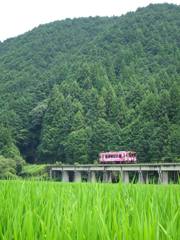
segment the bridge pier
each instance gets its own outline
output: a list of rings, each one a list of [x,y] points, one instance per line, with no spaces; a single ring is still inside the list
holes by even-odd
[[[91,174],[91,182],[96,182],[96,175],[94,171],[92,171]]]
[[[149,178],[148,171],[145,176],[145,183],[148,184],[149,184]]]
[[[127,183],[125,184],[129,183],[129,172],[128,171],[124,171],[123,174],[123,178],[122,179],[123,183]]]
[[[162,175],[161,171],[158,171],[158,184],[161,184],[162,180]]]
[[[104,171],[103,174],[103,182],[107,182],[108,180],[108,175],[107,171]]]
[[[168,172],[164,171],[162,171],[161,179],[162,177],[161,182],[163,184],[168,184]]]
[[[49,171],[49,178],[52,179],[53,179],[53,172],[51,168]]]
[[[144,183],[144,179],[143,176],[142,171],[139,171],[138,174],[138,182],[140,183]]]
[[[119,182],[123,182],[123,171],[121,170],[118,174],[118,176],[119,180],[118,178]]]
[[[109,172],[108,175],[108,182],[110,182],[111,184],[112,180],[112,172]]]
[[[69,182],[69,175],[68,171],[62,171],[62,182]]]
[[[74,174],[74,182],[81,182],[82,178],[81,180],[81,172],[79,171],[75,171]]]
[[[94,171],[89,171],[88,174],[88,182],[96,182],[96,175]]]
[[[158,183],[161,184],[168,184],[168,172],[166,171],[159,171],[158,174],[159,174]]]

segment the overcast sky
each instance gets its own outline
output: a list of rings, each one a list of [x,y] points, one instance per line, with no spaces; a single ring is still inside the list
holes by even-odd
[[[0,0],[0,42],[8,38],[16,36],[30,30],[35,27],[41,24],[48,23],[57,20],[68,18],[80,17],[95,16],[111,16],[115,15],[119,16],[128,12],[129,11],[135,11],[139,7],[147,6],[151,3],[161,3],[166,2],[171,3],[180,4],[180,0],[166,0],[168,1],[161,0],[131,0]]]

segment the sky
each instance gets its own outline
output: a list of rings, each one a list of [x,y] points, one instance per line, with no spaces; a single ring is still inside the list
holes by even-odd
[[[135,11],[137,8],[146,6],[152,3],[162,3],[167,2],[169,3],[180,4],[180,0],[120,0],[0,0],[0,41],[3,41],[7,39],[24,33],[42,24],[48,23],[56,20],[60,20],[68,18],[72,18],[94,16],[119,16],[126,13],[130,11]]]

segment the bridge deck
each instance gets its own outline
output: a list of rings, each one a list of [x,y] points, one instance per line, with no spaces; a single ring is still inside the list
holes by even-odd
[[[68,182],[72,176],[73,173],[73,181],[81,181],[83,175],[86,174],[87,176],[87,181],[95,181],[100,178],[104,181],[110,182],[115,176],[120,175],[124,182],[129,182],[130,177],[133,173],[136,177],[138,174],[138,182],[149,182],[149,180],[153,175],[159,182],[164,183],[168,183],[170,179],[174,178],[177,183],[179,178],[180,172],[180,163],[138,163],[136,164],[88,164],[80,165],[82,164],[72,165],[54,165],[50,166],[50,178],[57,178],[63,181]]]
[[[149,163],[151,164],[143,163],[139,163],[137,164],[100,164],[96,165],[94,164],[74,165],[61,165],[53,166],[50,168],[54,171],[90,171],[88,170],[95,171],[139,171],[159,171],[157,170],[166,171],[180,171],[180,163]]]

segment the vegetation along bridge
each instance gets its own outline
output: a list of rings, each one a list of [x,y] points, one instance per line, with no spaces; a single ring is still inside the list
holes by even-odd
[[[146,183],[157,183],[168,184],[169,182],[176,183],[180,180],[180,163],[156,163],[146,164],[142,163],[140,164],[131,164],[101,165],[90,164],[84,165],[64,165],[50,166],[49,172],[50,178],[65,182],[79,182],[83,181],[94,182],[98,181],[107,182],[116,182],[121,181],[125,183],[133,182]]]

